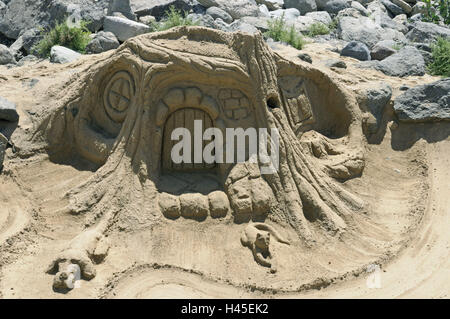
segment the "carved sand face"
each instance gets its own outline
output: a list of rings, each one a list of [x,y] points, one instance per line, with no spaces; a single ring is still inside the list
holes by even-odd
[[[256,238],[255,245],[263,251],[268,251],[270,244],[270,233],[264,232],[258,232]]]

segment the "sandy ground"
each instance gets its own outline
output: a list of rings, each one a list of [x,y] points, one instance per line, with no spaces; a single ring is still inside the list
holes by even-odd
[[[244,297],[295,298],[448,298],[450,289],[450,234],[448,230],[450,219],[450,137],[450,124],[403,125],[393,130],[388,129],[378,143],[367,145],[368,161],[362,177],[348,181],[343,185],[371,204],[370,215],[358,217],[361,236],[346,235],[342,238],[311,252],[304,250],[293,252],[280,245],[276,247],[282,257],[278,275],[272,275],[254,263],[249,250],[241,246],[238,240],[243,226],[233,224],[229,219],[221,223],[210,221],[201,224],[191,221],[157,223],[149,229],[141,221],[119,220],[125,230],[109,238],[113,244],[105,262],[97,266],[97,275],[92,281],[82,281],[82,287],[67,294],[56,294],[51,287],[53,277],[45,273],[46,267],[59,251],[83,229],[84,217],[65,214],[61,209],[67,205],[66,192],[86,180],[94,173],[83,163],[69,165],[50,161],[45,153],[32,153],[19,159],[8,148],[5,168],[0,179],[0,297],[7,298],[232,298]],[[35,103],[42,102],[40,93],[77,71],[78,62],[68,66],[58,66],[43,62],[9,70],[0,66],[0,95],[16,103],[21,117],[18,127],[8,127],[9,133],[15,129],[12,137],[28,133],[33,125],[29,115]],[[394,87],[394,96],[401,92],[397,89],[402,85],[415,85],[437,80],[429,76],[400,79],[388,77],[376,71],[360,70],[351,66],[356,60],[344,58],[349,67],[345,70],[338,69],[326,70],[355,91],[374,82],[385,81]],[[318,68],[324,59],[337,58],[338,54],[331,52],[326,45],[310,44],[303,51],[310,54]],[[368,265],[381,265],[380,288],[368,288],[366,280],[372,275],[366,271]],[[297,50],[281,47],[277,51],[282,55],[296,60]],[[128,230],[131,225],[139,225],[138,229]],[[33,78],[39,81],[33,85]],[[296,236],[288,232],[290,238]]]

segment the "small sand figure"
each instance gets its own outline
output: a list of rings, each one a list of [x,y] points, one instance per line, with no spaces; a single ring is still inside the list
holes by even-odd
[[[277,271],[276,267],[274,264],[274,258],[270,250],[270,239],[271,235],[280,242],[289,245],[291,244],[288,241],[283,239],[273,227],[263,223],[252,223],[247,226],[243,232],[241,237],[241,241],[242,245],[247,247],[251,249],[254,257],[255,261],[262,266],[271,268],[271,272],[274,273]]]
[[[70,264],[59,268],[63,268],[65,266],[65,269],[65,270],[59,271],[54,278],[53,288],[58,291],[65,290],[69,290],[80,287],[81,274],[81,270],[79,265],[75,264]]]

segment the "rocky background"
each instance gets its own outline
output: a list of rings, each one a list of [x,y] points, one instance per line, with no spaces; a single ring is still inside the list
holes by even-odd
[[[200,25],[225,31],[264,32],[268,30],[268,21],[284,16],[287,25],[294,25],[296,30],[311,36],[311,26],[320,23],[330,29],[328,34],[314,36],[311,41],[318,42],[331,42],[342,55],[353,57],[362,61],[371,61],[361,63],[362,68],[374,68],[393,76],[422,75],[425,71],[425,66],[431,51],[430,44],[439,37],[450,38],[450,29],[442,22],[438,24],[422,21],[426,10],[426,4],[417,0],[235,0],[48,0],[41,1],[23,0],[0,0],[0,64],[21,64],[28,60],[34,59],[32,48],[42,37],[42,32],[54,26],[56,22],[66,19],[89,21],[88,29],[93,33],[91,42],[87,48],[87,53],[98,53],[118,47],[120,43],[131,37],[151,31],[149,25],[152,21],[160,21],[171,6],[189,13],[189,17]],[[77,57],[77,54],[58,47],[52,55],[53,62],[67,62]]]
[[[43,38],[43,34],[59,22],[66,20],[70,24],[81,20],[88,21],[88,29],[93,33],[85,53],[99,53],[117,48],[121,43],[134,36],[152,31],[152,23],[162,20],[171,6],[188,13],[188,17],[200,25],[229,32],[240,31],[251,33],[268,31],[268,22],[283,17],[287,26],[292,26],[305,37],[307,43],[325,43],[331,46],[331,50],[343,56],[355,58],[362,73],[368,68],[380,71],[386,75],[396,77],[419,76],[426,74],[426,66],[432,57],[432,43],[438,38],[450,39],[450,29],[436,10],[437,19],[436,23],[424,22],[427,10],[426,3],[415,0],[203,0],[0,0],[0,64],[10,68],[22,66],[26,63],[40,61],[45,57],[38,57],[33,47]],[[450,120],[450,81],[448,78],[405,93],[395,104],[400,118],[404,120]],[[82,54],[60,46],[53,46],[49,58],[52,63],[67,63],[78,59]],[[0,97],[0,121],[18,121],[14,103]],[[324,61],[327,67],[346,68],[345,62],[338,59]],[[311,56],[300,52],[298,57],[311,64]],[[312,32],[319,25],[325,28],[326,32]],[[268,37],[267,41],[272,47],[278,44]],[[378,91],[387,91],[382,87]]]

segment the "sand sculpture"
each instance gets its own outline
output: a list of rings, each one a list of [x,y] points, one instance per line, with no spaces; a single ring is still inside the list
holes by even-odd
[[[355,98],[329,76],[314,68],[289,61],[271,51],[260,35],[228,33],[196,27],[183,27],[160,33],[148,34],[131,39],[96,64],[90,66],[62,87],[58,104],[50,109],[50,114],[38,129],[48,144],[49,154],[55,159],[71,156],[79,156],[95,165],[96,173],[86,182],[69,193],[70,203],[65,212],[73,214],[86,213],[86,231],[77,236],[47,270],[54,274],[65,270],[58,265],[69,262],[80,266],[83,280],[95,277],[95,263],[101,262],[107,251],[104,236],[119,214],[142,214],[150,212],[154,218],[187,219],[201,220],[231,216],[236,223],[273,221],[291,227],[306,245],[313,244],[316,230],[334,234],[344,231],[353,214],[365,209],[364,203],[339,185],[339,181],[360,175],[364,167],[364,154],[362,146],[361,114]],[[261,174],[259,162],[174,164],[169,155],[174,142],[169,139],[170,132],[179,126],[191,129],[195,119],[204,121],[204,128],[277,128],[280,135],[280,159],[279,170],[270,174]],[[320,228],[310,228],[311,222],[319,223]]]
[[[245,229],[241,237],[241,241],[242,245],[248,247],[252,252],[254,258],[257,263],[265,267],[269,267],[274,274],[277,270],[274,260],[275,259],[270,249],[270,240],[271,236],[280,242],[289,245],[289,241],[282,238],[276,230],[272,227],[263,223],[250,223]]]

